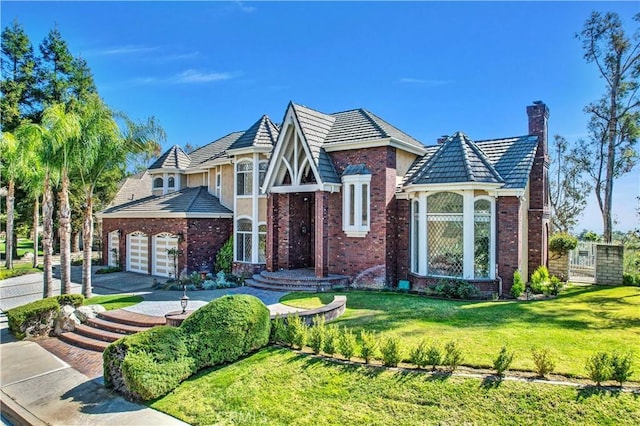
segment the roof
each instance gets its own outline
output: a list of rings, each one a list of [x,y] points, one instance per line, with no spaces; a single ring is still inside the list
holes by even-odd
[[[106,209],[102,214],[105,215],[119,215],[134,216],[139,213],[141,217],[153,217],[156,213],[171,214],[182,214],[189,215],[193,217],[200,215],[207,217],[214,215],[227,215],[232,213],[232,211],[221,205],[218,198],[210,194],[205,186],[187,188],[160,196],[150,196]]]
[[[190,167],[194,167],[201,166],[208,162],[224,156],[226,155],[226,150],[246,132],[240,131],[236,132],[233,132],[218,139],[194,151],[189,155],[191,159]]]
[[[279,134],[279,128],[271,121],[267,115],[264,115],[256,122],[236,140],[234,142],[229,148],[229,150],[262,146],[271,147],[275,144]]]
[[[348,165],[344,170],[342,174],[342,176],[356,175],[370,175],[371,171],[367,168],[365,164],[361,163],[360,164],[354,165]]]
[[[427,147],[427,153],[415,161],[406,176],[403,185],[418,184],[465,183],[473,182],[502,184],[501,188],[510,189],[522,189],[526,186],[534,159],[538,141],[537,137],[529,135],[525,136],[474,142],[462,132],[458,132],[441,144]]]
[[[189,155],[184,152],[182,148],[177,145],[174,145],[157,159],[148,169],[159,169],[163,168],[180,169],[185,169],[189,166],[191,161]]]
[[[152,195],[152,180],[150,175],[145,171],[126,177],[120,181],[118,190],[114,198],[108,206],[110,207],[141,199]]]

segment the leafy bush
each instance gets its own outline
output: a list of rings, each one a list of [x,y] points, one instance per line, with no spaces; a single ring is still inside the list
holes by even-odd
[[[511,295],[515,298],[516,298],[520,297],[523,293],[525,289],[525,286],[520,273],[517,269],[513,275],[513,283],[511,289]]]
[[[21,339],[27,337],[48,335],[52,329],[54,321],[61,309],[56,297],[42,299],[22,306],[7,310],[7,315],[9,328],[16,338]]]
[[[556,296],[558,295],[563,287],[563,284],[559,278],[555,276],[551,276],[549,285],[547,286],[545,290],[545,294]]]
[[[624,273],[623,274],[623,285],[632,286],[640,286],[640,273],[630,273],[626,272]]]
[[[443,364],[447,366],[450,371],[455,371],[462,361],[463,356],[462,351],[460,347],[456,341],[451,341],[445,344],[445,351],[444,355]]]
[[[410,362],[420,368],[424,368],[428,363],[427,357],[428,355],[428,346],[426,341],[424,339],[419,342],[418,346],[414,347],[410,352]]]
[[[549,275],[547,268],[543,265],[540,265],[534,272],[531,276],[531,288],[532,292],[536,294],[540,294],[544,293],[546,288],[548,285],[550,280]]]
[[[308,342],[309,346],[310,346],[315,354],[319,354],[322,350],[324,342],[325,336],[325,320],[324,316],[316,315],[313,320],[313,326],[309,329]]]
[[[634,372],[631,370],[632,364],[632,354],[629,352],[624,354],[617,352],[613,352],[610,357],[611,369],[611,374],[610,379],[614,380],[622,386],[624,382],[628,380]]]
[[[351,330],[345,327],[344,327],[341,332],[340,336],[338,340],[338,351],[345,359],[350,360],[354,356],[356,348],[356,340],[355,336]]]
[[[503,346],[500,352],[497,357],[494,361],[493,365],[497,375],[499,376],[503,376],[505,371],[507,371],[513,360],[514,356],[514,352],[508,352],[506,346]]]
[[[308,328],[304,320],[296,313],[292,314],[294,315],[289,315],[286,319],[287,330],[286,333],[286,342],[293,348],[302,349],[305,345],[307,341]]]
[[[455,294],[457,298],[462,299],[474,299],[480,297],[480,292],[478,288],[474,285],[465,281],[462,281],[458,283]]]
[[[187,339],[187,345],[190,353],[196,361],[197,369],[233,361],[246,354],[266,345],[269,340],[271,325],[269,309],[257,298],[249,295],[230,295],[215,300],[200,308],[194,312],[182,323],[181,327]]]
[[[377,336],[374,334],[365,330],[361,330],[360,335],[361,344],[360,351],[360,356],[364,359],[366,364],[369,364],[371,360],[376,358],[377,354],[378,344]]]
[[[97,270],[96,269],[95,274],[105,274],[117,272],[121,272],[123,268],[114,266],[109,266]]]
[[[63,295],[55,296],[56,300],[60,306],[69,305],[77,308],[78,307],[83,305],[84,301],[84,296],[79,294],[65,294]]]
[[[402,358],[402,356],[400,344],[400,340],[396,337],[387,337],[383,342],[381,349],[382,360],[384,365],[387,366],[394,367],[398,365]]]
[[[179,328],[167,326],[160,326],[132,335],[125,336],[108,346],[103,354],[104,384],[110,388],[114,388],[130,400],[150,400],[164,395],[172,390],[197,370],[195,361],[190,355],[183,330]]]
[[[612,372],[612,368],[609,354],[605,352],[598,352],[587,358],[586,368],[588,377],[595,382],[598,387],[602,382],[610,379]]]
[[[433,342],[429,347],[427,351],[427,365],[431,365],[433,371],[435,371],[437,366],[439,366],[442,359],[442,353],[440,348],[437,343]]]
[[[534,363],[535,367],[535,371],[539,377],[544,377],[553,371],[555,367],[555,363],[552,358],[551,352],[547,348],[539,349],[534,347],[531,350]]]
[[[272,323],[270,337],[270,341],[274,343],[281,343],[286,341],[286,325],[283,317],[277,314]]]
[[[339,332],[338,328],[334,325],[329,325],[325,331],[325,338],[323,346],[323,350],[327,355],[332,356],[337,352],[337,347],[339,336]]]
[[[440,297],[454,298],[459,299],[472,299],[480,297],[480,292],[476,286],[466,281],[460,280],[440,280],[436,285],[431,287],[430,289],[433,294]]]
[[[233,260],[233,237],[230,237],[221,248],[216,255],[215,266],[215,272],[223,271],[227,274],[231,274],[232,270]]]
[[[578,242],[577,238],[567,233],[555,233],[549,240],[548,246],[549,250],[559,255],[563,255],[576,248]]]

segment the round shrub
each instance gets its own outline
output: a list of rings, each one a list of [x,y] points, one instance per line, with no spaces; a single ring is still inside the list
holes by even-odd
[[[246,354],[265,346],[269,340],[271,324],[269,310],[258,298],[248,295],[230,295],[215,300],[197,310],[186,319],[180,327],[185,336],[190,356],[194,358],[197,369],[233,361]]]
[[[549,240],[549,250],[559,255],[563,255],[576,248],[578,242],[577,238],[567,233],[555,233]]]

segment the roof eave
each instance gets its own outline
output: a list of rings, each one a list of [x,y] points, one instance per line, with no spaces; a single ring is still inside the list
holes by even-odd
[[[254,145],[250,147],[239,148],[227,150],[228,156],[235,156],[244,154],[261,153],[269,153],[273,150],[273,146],[263,145]]]
[[[97,214],[97,217],[110,219],[113,218],[141,218],[145,219],[154,218],[201,218],[205,219],[226,218],[233,218],[233,212],[225,213],[207,213],[185,212],[173,212],[151,211],[147,211],[145,212],[124,212],[102,213]]]
[[[450,183],[417,184],[411,184],[405,185],[400,188],[400,192],[404,192],[408,193],[425,191],[430,192],[439,191],[437,192],[446,191],[475,190],[482,190],[493,191],[497,190],[503,186],[503,183],[468,182],[454,182]]]

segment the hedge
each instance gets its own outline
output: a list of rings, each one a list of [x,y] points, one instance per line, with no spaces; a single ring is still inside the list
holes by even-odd
[[[127,398],[133,400],[148,400],[160,397],[171,391],[180,383],[199,370],[206,367],[234,361],[250,352],[265,346],[268,342],[271,324],[269,311],[259,299],[248,295],[232,295],[215,300],[197,310],[185,320],[179,328],[165,326],[157,327],[134,335],[126,336],[109,345],[103,354],[104,384],[120,392]]]
[[[21,339],[27,337],[48,335],[53,328],[55,320],[60,310],[61,306],[66,305],[81,306],[84,301],[84,296],[76,294],[68,294],[43,299],[21,306],[11,309],[7,311],[8,323],[10,329],[16,338]]]
[[[549,240],[549,245],[548,243],[549,250],[560,255],[563,255],[576,248],[578,242],[577,238],[567,233],[555,233]]]

